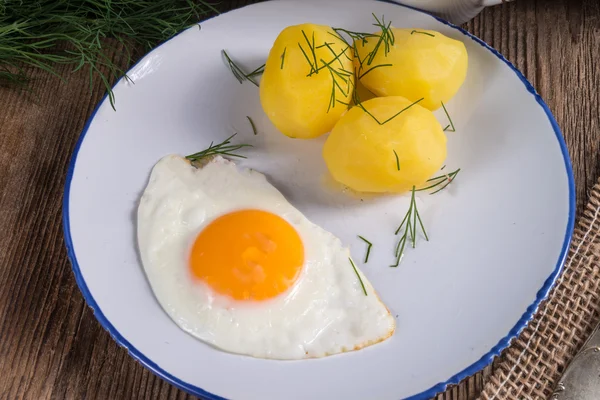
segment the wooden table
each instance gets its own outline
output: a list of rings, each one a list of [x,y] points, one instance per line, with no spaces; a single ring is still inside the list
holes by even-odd
[[[96,398],[101,399],[158,398],[181,399],[191,397],[161,380],[128,356],[101,327],[84,301],[76,285],[63,242],[61,217],[66,168],[76,141],[87,119],[103,93],[97,81],[92,94],[88,89],[87,74],[72,74],[66,84],[47,74],[35,73],[34,95],[0,88],[0,233],[0,384],[0,399],[68,399]],[[579,208],[586,202],[587,192],[600,174],[600,3],[596,0],[518,0],[485,11],[464,27],[500,51],[522,71],[546,100],[561,126],[573,161]],[[475,398],[491,368],[438,397],[447,400]],[[226,2],[227,9],[244,4],[249,1]]]

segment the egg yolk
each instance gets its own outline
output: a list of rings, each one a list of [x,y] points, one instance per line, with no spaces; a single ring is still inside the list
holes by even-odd
[[[229,296],[237,300],[264,300],[275,297],[290,288],[298,278],[304,261],[304,250],[302,242],[297,232],[287,221],[272,213],[253,209],[232,212],[216,219],[200,232],[193,245],[190,258],[190,267],[193,275],[208,285],[218,293]]]

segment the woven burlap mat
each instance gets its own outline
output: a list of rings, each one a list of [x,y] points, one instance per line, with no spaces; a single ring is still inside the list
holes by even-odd
[[[538,311],[528,326],[503,354],[493,374],[486,383],[481,399],[485,400],[526,399],[548,399],[567,365],[591,333],[600,316],[600,180],[592,190],[589,202],[575,229],[570,251],[562,273],[546,301],[540,306]]]

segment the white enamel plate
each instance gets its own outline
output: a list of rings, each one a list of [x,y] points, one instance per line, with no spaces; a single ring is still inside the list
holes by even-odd
[[[123,79],[115,86],[116,112],[105,98],[84,130],[69,169],[64,199],[64,222],[66,242],[78,284],[101,324],[133,357],[166,380],[190,393],[207,398],[248,399],[425,399],[483,368],[522,330],[560,273],[573,228],[574,192],[572,172],[563,138],[550,111],[523,76],[500,55],[467,33],[427,14],[386,2],[348,0],[266,2],[236,10],[194,26],[146,55],[128,74],[134,84]],[[393,338],[363,350],[320,359],[287,362],[257,359],[220,352],[185,333],[172,322],[155,299],[139,261],[136,245],[136,209],[152,167],[166,153],[191,154],[235,133],[236,140],[254,145],[240,165],[261,171],[306,217],[343,240],[398,322]],[[417,247],[408,249],[399,267],[392,268],[395,229],[408,208],[407,196],[355,197],[332,189],[320,151],[325,138],[306,141],[288,139],[276,131],[260,108],[257,88],[249,83],[239,84],[221,59],[222,48],[249,71],[263,64],[276,35],[288,25],[310,22],[360,31],[373,30],[371,13],[382,15],[396,27],[432,29],[464,42],[471,58],[465,84],[447,106],[457,131],[448,133],[447,170],[461,168],[461,173],[447,189],[434,195],[420,194],[419,207],[431,240],[418,239]],[[368,237],[374,244],[369,263],[361,264],[366,246],[356,235]],[[254,136],[246,116],[253,118],[259,133]],[[447,122],[444,112],[435,112],[443,125]]]

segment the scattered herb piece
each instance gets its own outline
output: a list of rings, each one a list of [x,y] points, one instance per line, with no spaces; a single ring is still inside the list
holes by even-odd
[[[252,128],[252,130],[255,136],[256,134],[257,136],[257,130],[255,125],[252,119],[250,118],[252,117],[247,116],[246,117],[250,123]]]
[[[224,56],[232,73],[241,85],[245,80],[249,81],[253,84],[258,87],[258,83],[252,78],[263,73],[265,66],[264,64],[253,71],[249,73],[247,73],[236,64],[230,57],[225,50],[222,50],[222,53]]]
[[[366,289],[358,271],[354,263],[350,257],[349,260],[358,278],[364,292],[365,296],[368,296]]]
[[[327,111],[328,113],[331,108],[335,107],[336,102],[338,102],[336,99],[336,90],[339,90],[343,96],[347,96],[348,92],[343,89],[339,83],[338,79],[342,81],[347,84],[349,80],[352,75],[351,73],[342,69],[337,69],[330,66],[331,63],[335,61],[335,59],[327,63],[322,59],[320,60],[330,73],[333,82],[332,86],[332,90],[328,107]]]
[[[363,45],[366,44],[368,37],[378,37],[378,35],[370,33],[366,33],[351,31],[341,28],[332,28],[336,34],[335,35],[331,33],[330,34],[335,37],[347,43],[348,45],[348,41],[346,41],[340,33],[341,32],[346,34],[354,41],[358,40],[362,41]]]
[[[443,101],[441,103],[444,111],[450,123],[450,125],[446,126],[443,131],[447,131],[449,128],[453,129],[449,132],[456,132],[453,122],[447,110]]]
[[[396,162],[397,170],[400,171],[400,165],[399,158],[396,151],[394,149],[393,151],[395,156]]]
[[[416,190],[419,191],[423,191],[438,188],[430,194],[435,194],[447,187],[457,176],[461,169],[460,168],[447,174],[445,174],[431,178],[427,181],[430,185]]]
[[[358,237],[368,245],[366,254],[364,262],[366,264],[368,261],[370,253],[372,247],[372,243],[366,239],[362,236],[358,235]]]
[[[309,51],[311,57],[307,54],[300,43],[298,43],[301,50],[309,64],[311,68],[308,76],[312,75],[313,72],[318,74],[319,70],[317,62],[315,42],[314,35],[314,30],[312,36],[312,43],[308,38],[303,29],[302,34],[307,44]]]
[[[331,95],[328,105],[327,112],[338,103],[348,107],[349,103],[336,99],[339,92],[346,98],[351,90],[356,94],[356,87],[353,82],[360,79],[376,68],[392,66],[392,64],[386,64],[374,65],[363,72],[363,66],[366,60],[367,65],[371,65],[376,54],[383,46],[386,56],[395,40],[391,26],[391,22],[385,22],[384,16],[380,19],[373,13],[375,21],[373,25],[382,29],[380,34],[367,33],[352,31],[341,28],[332,28],[333,32],[328,32],[331,36],[346,43],[346,47],[338,53],[333,49],[332,44],[326,41],[318,46],[315,44],[314,31],[311,38],[303,31],[304,42],[297,44],[309,66],[308,76],[319,73],[322,69],[327,69],[332,79]],[[353,74],[343,68],[342,57],[351,60],[347,53],[349,49],[353,50],[354,56],[358,58],[360,66],[352,78]],[[378,40],[373,50],[368,53],[364,59],[360,59],[356,43],[361,40],[364,46],[369,38],[377,38]],[[327,62],[322,59],[317,59],[316,50],[325,47],[331,52],[333,59]],[[394,118],[404,110],[383,122],[379,121],[362,106],[358,100],[354,102],[366,111],[381,125]],[[352,44],[342,36],[349,35]],[[339,66],[332,65],[337,61]]]
[[[241,149],[245,147],[252,147],[251,145],[245,144],[241,144],[235,145],[231,144],[231,140],[237,133],[226,139],[222,142],[218,144],[214,145],[212,141],[208,148],[199,152],[186,156],[185,158],[192,162],[201,160],[207,157],[215,155],[229,156],[231,157],[246,158],[245,156],[235,153],[236,151]]]
[[[336,54],[334,49],[333,49],[329,43],[325,42],[325,45],[332,54],[334,58],[331,62],[327,63],[331,65],[332,62],[337,60],[338,61],[340,65],[339,69],[343,69],[344,66],[340,58],[341,55],[344,55],[349,61],[353,61],[352,60],[346,53],[346,51],[349,47],[344,48],[340,54]]]
[[[330,32],[331,35],[345,42],[348,46],[352,48],[355,57],[359,63],[359,67],[356,76],[360,78],[373,69],[372,68],[363,73],[363,67],[366,60],[367,65],[371,65],[377,53],[382,45],[386,56],[395,42],[395,38],[390,22],[386,24],[383,15],[381,20],[374,14],[372,14],[375,20],[374,26],[381,28],[381,33],[379,34],[351,31],[341,28],[333,28],[335,34]],[[357,46],[357,42],[361,42],[363,46],[368,42],[369,38],[377,38],[377,42],[374,48],[362,59],[359,54]],[[351,43],[344,38],[342,34],[346,35],[351,38]],[[382,66],[389,66],[389,64],[381,65]],[[375,66],[375,68],[380,66]]]
[[[325,43],[316,47],[317,49],[321,49],[320,48],[331,46],[330,45],[334,43],[323,42]],[[331,34],[331,32],[329,32],[327,33]]]
[[[314,32],[313,35],[313,41],[311,42],[305,32],[302,32],[309,50],[309,52],[305,51],[303,46],[299,42],[298,44],[310,68],[307,78],[314,74],[318,74],[321,70],[326,69],[330,74],[332,81],[331,95],[328,105],[327,112],[338,103],[344,104],[348,106],[345,102],[336,99],[336,95],[339,91],[346,98],[350,92],[350,89],[353,84],[352,79],[353,73],[344,69],[341,59],[342,55],[351,60],[346,53],[350,47],[344,48],[338,55],[329,43],[325,42],[323,45],[316,47],[314,44]],[[327,62],[321,58],[317,62],[314,58],[316,55],[315,48],[327,47],[334,57]],[[340,66],[332,66],[337,61]],[[347,87],[344,90],[343,86]],[[319,67],[319,61],[321,64]]]
[[[440,170],[444,170],[446,166],[445,164],[444,166],[442,166]]]
[[[416,30],[412,30],[414,31],[411,31],[411,35],[415,33],[426,35],[431,37],[435,37],[435,35],[430,33]]]
[[[423,98],[422,98],[412,103],[392,116],[382,122],[380,121],[364,107],[360,101],[356,102],[357,96],[355,96],[355,101],[356,105],[373,118],[379,125],[383,125],[387,123],[395,118],[399,115],[413,106],[425,99]]]
[[[284,65],[286,50],[288,48],[284,48],[284,50],[281,56],[281,64],[280,69],[283,69]]]
[[[312,62],[308,56],[300,43],[298,43],[298,45],[305,58],[309,64],[311,68],[309,74],[312,74],[313,71],[316,71],[316,69]]]
[[[263,64],[253,71],[247,75],[248,78],[260,75],[264,73],[264,69],[266,65],[267,64]]]
[[[355,40],[352,45],[354,55],[360,66],[356,69],[355,73],[357,78],[361,76],[361,73],[363,69],[364,61],[366,60],[366,56],[364,59],[361,59],[360,54],[357,47],[357,43]]]
[[[381,64],[372,67],[367,70],[360,75],[359,74],[358,79],[360,79],[364,77],[367,74],[373,70],[377,68],[391,66],[393,66],[393,64]]]
[[[307,76],[308,77],[312,76],[314,73],[318,73],[321,70],[327,67],[331,67],[331,64],[337,61],[339,62],[341,66],[336,70],[343,71],[348,75],[352,75],[352,74],[344,69],[340,59],[341,56],[344,55],[348,47],[344,49],[341,53],[337,54],[334,51],[330,46],[329,48],[332,52],[334,56],[334,57],[331,61],[327,62],[323,61],[323,59],[319,59],[323,65],[315,70],[310,72]]]
[[[382,44],[384,45],[384,53],[386,57],[392,45],[394,45],[395,39],[393,32],[390,28],[391,26],[391,20],[386,26],[384,17],[383,15],[381,21],[373,14],[372,14],[376,21],[373,25],[378,27],[381,29],[381,33],[378,35],[379,39],[374,48],[368,55],[366,58],[367,60],[367,65],[371,65],[379,49]]]
[[[395,233],[397,236],[404,227],[404,231],[395,249],[396,263],[389,267],[398,267],[404,254],[405,247],[408,240],[412,241],[412,247],[416,248],[417,221],[426,240],[429,241],[429,239],[421,219],[417,206],[415,192],[416,194],[416,189],[413,185],[409,208],[402,221]]]

